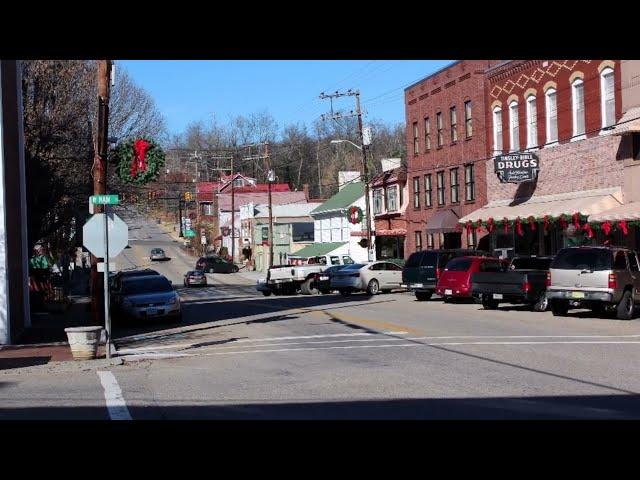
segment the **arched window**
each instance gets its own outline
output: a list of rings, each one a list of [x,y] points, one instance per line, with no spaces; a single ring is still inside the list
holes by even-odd
[[[546,126],[546,143],[551,144],[558,141],[557,111],[557,101],[556,90],[553,88],[549,88],[545,93]]]
[[[509,115],[510,127],[509,131],[510,135],[510,151],[515,152],[519,150],[519,131],[518,108],[518,101],[512,101],[509,105]]]
[[[537,121],[536,98],[534,95],[529,95],[526,100],[527,131],[527,148],[532,148],[536,147],[538,143],[537,138]]]
[[[493,137],[494,151],[494,155],[498,155],[502,153],[503,149],[502,138],[502,115],[501,108],[496,106],[493,110]]]
[[[614,125],[615,121],[615,101],[614,78],[614,72],[612,68],[608,67],[603,69],[600,75],[601,85],[601,106],[602,128],[608,127]]]
[[[572,140],[577,140],[584,137],[585,131],[585,120],[584,97],[584,83],[582,79],[576,78],[572,84],[572,99],[573,121],[573,136]]]

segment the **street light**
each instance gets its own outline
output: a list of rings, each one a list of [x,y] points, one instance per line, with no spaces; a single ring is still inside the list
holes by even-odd
[[[365,197],[366,211],[367,225],[366,227],[367,231],[367,256],[369,262],[373,261],[372,256],[371,227],[371,222],[369,192],[369,184],[366,152],[364,149],[364,145],[360,146],[348,140],[340,139],[331,140],[331,144],[349,143],[350,144],[362,152],[362,161],[363,175],[365,186]]]

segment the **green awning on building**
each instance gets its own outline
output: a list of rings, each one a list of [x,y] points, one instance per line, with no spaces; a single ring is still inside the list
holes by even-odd
[[[347,244],[347,242],[328,242],[326,243],[315,243],[289,255],[291,257],[301,257],[306,258],[318,256],[326,255],[339,248]]]

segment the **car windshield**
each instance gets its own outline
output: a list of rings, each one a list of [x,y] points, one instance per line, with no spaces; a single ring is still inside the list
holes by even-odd
[[[510,266],[510,269],[515,270],[548,270],[551,263],[552,259],[548,258],[534,258],[536,257],[529,258],[523,257],[525,258],[514,258]]]
[[[152,253],[157,254],[163,253],[163,250],[161,249],[152,249]]]
[[[142,277],[129,280],[123,283],[122,291],[124,295],[135,294],[160,293],[173,291],[173,288],[170,282],[164,277],[157,277]]]
[[[452,271],[467,272],[471,265],[472,260],[468,258],[457,258],[450,261],[445,267],[445,271]]]
[[[551,269],[582,270],[591,270],[595,271],[608,270],[612,268],[612,255],[611,251],[606,249],[586,248],[577,248],[573,249],[564,249],[559,252],[551,264]]]

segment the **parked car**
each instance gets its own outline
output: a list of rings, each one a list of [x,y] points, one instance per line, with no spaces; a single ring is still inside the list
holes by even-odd
[[[479,272],[472,274],[472,295],[480,299],[485,309],[497,309],[500,303],[521,304],[530,304],[534,311],[545,311],[548,306],[548,299],[546,293],[546,279],[553,257],[515,257],[508,266],[496,266],[492,264],[481,265]]]
[[[393,289],[400,289],[402,280],[402,268],[394,263],[383,261],[378,261],[365,264],[356,264],[348,265],[336,272],[331,276],[330,285],[331,289],[338,290],[343,296],[347,296],[356,291],[365,291],[370,295],[375,295],[381,292],[385,293],[389,292]]]
[[[339,271],[343,269],[346,265],[334,265],[327,268],[321,272],[314,274],[313,287],[319,291],[323,294],[328,294],[332,292],[331,283],[331,279],[334,274]]]
[[[490,270],[499,271],[503,264],[501,260],[497,258],[481,256],[465,256],[451,259],[445,266],[444,270],[439,276],[436,288],[436,293],[444,298],[445,301],[455,298],[472,298],[472,289],[471,276],[477,272]]]
[[[415,294],[418,301],[424,301],[429,300],[436,290],[438,279],[442,271],[449,260],[460,256],[479,255],[488,256],[488,252],[464,249],[442,249],[438,250],[427,250],[416,252],[411,254],[404,266],[402,273],[402,286]]]
[[[315,280],[315,275],[321,273],[330,266],[335,265],[349,265],[355,263],[349,255],[344,254],[342,255],[324,255],[306,258],[304,264],[300,265],[288,265],[275,268],[270,268],[267,275],[267,283],[271,289],[275,294],[294,294],[299,291],[306,295],[320,293],[314,284]]]
[[[121,271],[116,273],[110,278],[110,286],[112,293],[119,289],[119,284],[122,279],[135,277],[146,276],[160,275],[160,273],[152,269],[144,269],[140,270]]]
[[[184,276],[184,286],[187,287],[194,285],[207,286],[207,279],[204,271],[200,270],[194,270],[192,271],[188,271]]]
[[[159,248],[153,248],[150,253],[150,259],[151,261],[162,260],[166,260],[167,258],[165,253],[163,249]]]
[[[571,247],[560,250],[552,262],[547,279],[547,293],[553,314],[557,316],[565,316],[570,308],[588,308],[598,313],[608,310],[615,310],[618,319],[628,320],[634,317],[634,305],[640,301],[640,265],[637,252],[621,247],[585,247]]]
[[[161,275],[150,275],[148,276],[139,276],[121,279],[118,291],[114,292],[113,305],[114,312],[118,318],[141,320],[152,320],[165,319],[177,322],[182,321],[182,314],[179,296],[168,279]]]
[[[229,262],[219,257],[202,257],[196,262],[195,269],[200,270],[210,273],[235,273],[239,271],[239,268],[231,262]]]

